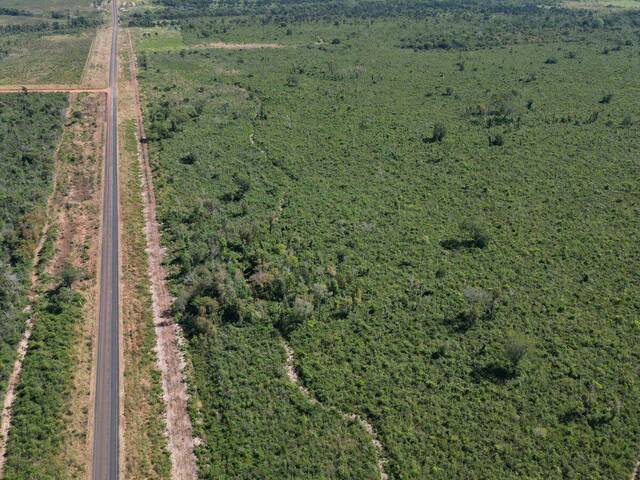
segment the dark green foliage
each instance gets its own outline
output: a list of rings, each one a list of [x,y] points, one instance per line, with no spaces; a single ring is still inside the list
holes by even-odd
[[[430,142],[441,142],[443,141],[447,131],[445,126],[441,123],[438,123],[434,125],[431,137],[429,139]]]
[[[0,159],[2,163],[2,174],[0,178],[0,398],[3,398],[7,379],[13,365],[16,346],[24,326],[25,316],[22,311],[25,305],[30,270],[34,252],[43,224],[47,196],[50,190],[54,163],[53,154],[62,129],[63,111],[66,105],[66,99],[64,95],[20,94],[4,94],[0,99]]]
[[[490,146],[500,146],[504,145],[504,140],[502,135],[500,134],[496,134],[494,135],[490,135],[489,138],[489,142]]]
[[[609,104],[613,98],[613,94],[607,94],[603,96],[599,102],[599,103],[604,104]]]
[[[6,480],[33,479],[52,480],[64,477],[64,466],[56,461],[61,448],[61,434],[64,428],[63,419],[67,397],[72,386],[74,364],[73,349],[77,338],[75,324],[82,316],[83,296],[66,287],[62,286],[47,293],[37,306],[34,316],[34,323],[28,351],[23,364],[20,380],[12,410],[12,420],[7,452],[5,476]]]

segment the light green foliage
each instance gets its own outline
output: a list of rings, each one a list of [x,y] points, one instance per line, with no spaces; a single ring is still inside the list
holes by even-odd
[[[222,32],[221,19],[202,19],[200,24],[220,29],[211,41],[277,41],[289,45],[278,50],[225,50],[145,51],[140,55],[146,119],[176,312],[186,329],[194,368],[193,387],[202,406],[197,431],[206,440],[197,455],[211,478],[230,478],[237,474],[262,478],[296,477],[304,463],[320,477],[345,478],[328,467],[336,440],[321,449],[311,448],[345,430],[337,416],[319,428],[314,416],[325,407],[292,408],[297,394],[283,385],[283,354],[278,352],[277,335],[286,335],[296,353],[302,380],[324,405],[359,414],[373,423],[390,459],[391,478],[626,478],[639,455],[632,440],[640,435],[637,325],[638,257],[638,178],[640,62],[637,39],[628,43],[626,28],[553,28],[533,42],[530,30],[497,48],[466,49],[493,44],[499,33],[486,30],[467,47],[415,51],[405,41],[429,34],[430,19],[389,18],[262,22],[244,17]],[[482,307],[472,325],[461,327],[468,310],[465,288],[492,296],[491,316]],[[464,16],[440,18],[442,31],[471,30],[485,24],[469,10]],[[182,22],[185,43],[203,43],[197,19]],[[353,472],[374,468],[372,451],[351,457]],[[297,433],[295,454],[283,432],[294,431],[298,422],[309,422],[309,438]],[[424,142],[437,122],[447,126],[444,142]],[[532,341],[524,356],[519,342],[506,345],[508,331]],[[366,439],[349,430],[348,443],[366,449]],[[297,455],[287,472],[281,451]],[[245,178],[251,187],[238,196],[238,178]],[[609,93],[614,95],[607,105],[599,101]]]

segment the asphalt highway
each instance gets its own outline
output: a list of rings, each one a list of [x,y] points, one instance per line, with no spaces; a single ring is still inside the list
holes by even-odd
[[[119,329],[119,212],[117,162],[117,32],[118,28],[117,9],[117,0],[112,0],[112,39],[106,109],[107,122],[106,150],[104,163],[102,229],[100,269],[100,284],[95,397],[95,412],[93,432],[92,480],[114,480],[119,478],[120,354]]]

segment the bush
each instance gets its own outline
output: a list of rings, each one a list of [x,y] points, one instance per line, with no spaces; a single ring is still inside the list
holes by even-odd
[[[481,288],[467,287],[463,293],[467,305],[467,309],[465,313],[465,317],[471,324],[481,319],[489,319],[493,318],[495,311],[497,295]]]
[[[447,130],[444,124],[440,123],[436,123],[433,128],[432,134],[430,138],[431,143],[432,142],[442,142],[446,136]]]
[[[494,135],[490,135],[489,138],[489,145],[492,146],[501,146],[504,144],[504,140],[501,134],[496,134]]]
[[[474,246],[478,248],[484,248],[488,245],[490,238],[488,234],[483,227],[479,225],[476,221],[470,220],[465,222],[461,225],[461,229],[469,234]]]
[[[504,354],[505,358],[509,363],[509,368],[512,375],[517,376],[519,364],[530,350],[531,346],[530,342],[525,337],[512,335],[508,337],[504,346]]]
[[[604,104],[609,104],[613,98],[613,94],[607,94],[603,96],[599,102],[599,103]]]

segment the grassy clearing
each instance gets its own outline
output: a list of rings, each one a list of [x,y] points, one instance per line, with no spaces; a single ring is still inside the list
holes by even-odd
[[[0,308],[4,313],[0,326],[0,398],[4,397],[7,379],[13,366],[16,346],[24,326],[25,316],[22,311],[26,304],[26,293],[30,280],[31,263],[44,220],[46,200],[51,188],[54,163],[53,156],[62,131],[63,113],[67,98],[63,95],[46,95],[32,94],[26,95],[11,94],[0,97],[0,157],[2,161],[4,174],[0,181]]]
[[[95,32],[91,32],[57,35],[43,35],[31,33],[26,33],[0,36],[0,80],[0,84],[45,84],[49,83],[62,84],[72,84],[79,83],[93,37]]]
[[[358,414],[372,422],[386,449],[391,478],[626,478],[639,455],[631,439],[640,436],[637,330],[638,248],[638,161],[640,112],[634,100],[640,91],[637,35],[625,24],[630,17],[598,17],[586,26],[582,13],[558,14],[554,28],[541,28],[529,12],[496,19],[491,31],[470,11],[465,18],[446,12],[436,19],[351,18],[298,22],[289,18],[275,22],[210,18],[180,21],[184,41],[289,42],[297,48],[245,51],[140,49],[140,74],[145,93],[146,123],[178,317],[189,335],[198,434],[206,441],[197,454],[203,471],[218,479],[242,475],[276,479],[311,471],[311,477],[364,477],[375,474],[374,454],[362,432],[340,422],[330,407]],[[300,377],[324,406],[301,406],[283,374],[284,355],[277,343],[282,334],[295,350]],[[333,445],[348,444],[349,471]],[[449,32],[469,33],[460,45]]]

